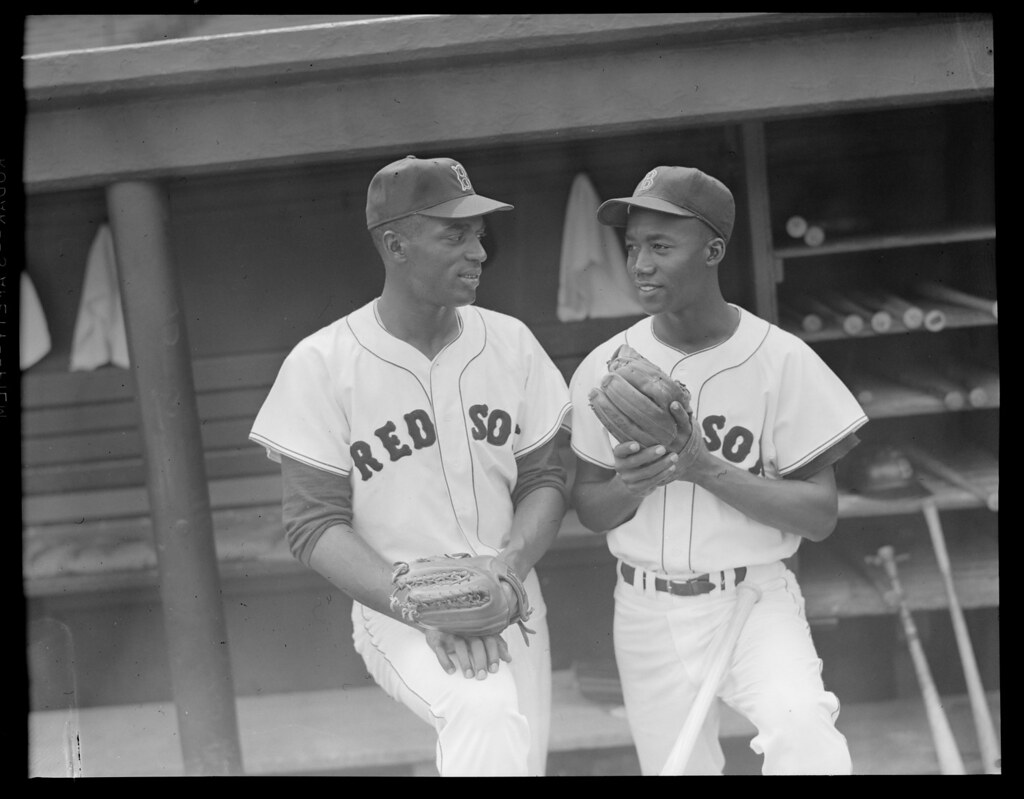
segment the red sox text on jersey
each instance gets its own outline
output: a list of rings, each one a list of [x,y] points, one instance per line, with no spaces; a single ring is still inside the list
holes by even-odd
[[[412,455],[415,451],[434,446],[437,440],[436,429],[428,412],[423,409],[415,409],[402,415],[405,437],[399,437],[398,424],[391,419],[373,431],[390,463]],[[508,412],[499,408],[491,409],[485,404],[473,404],[467,411],[472,439],[498,447],[506,445],[513,431],[520,432]],[[384,468],[383,456],[369,441],[357,440],[351,444],[350,449],[353,465],[359,472],[362,480],[366,481]]]
[[[710,453],[715,453],[721,450],[721,457],[732,464],[741,465],[747,460],[756,441],[756,436],[748,429],[740,425],[729,427],[724,415],[708,415],[701,422],[706,447]],[[755,475],[764,476],[763,462],[759,452],[754,464],[747,470]]]

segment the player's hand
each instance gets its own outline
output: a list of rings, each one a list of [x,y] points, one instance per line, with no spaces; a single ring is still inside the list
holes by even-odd
[[[424,630],[427,643],[435,654],[441,667],[449,674],[460,672],[467,678],[486,679],[487,675],[498,671],[499,661],[512,662],[506,642],[498,635],[479,637],[464,637],[433,630]]]
[[[645,497],[661,486],[674,479],[677,456],[673,453],[668,453],[664,446],[642,447],[636,442],[622,442],[613,449],[614,467],[620,479],[631,493],[639,497]]]
[[[683,405],[678,402],[673,402],[669,407],[669,411],[682,429],[690,429],[689,437],[679,442],[681,448],[675,460],[671,480],[690,480],[697,462],[708,455],[702,432],[699,426],[694,425]]]
[[[512,609],[513,617],[521,610],[519,606],[519,598],[516,594],[515,590],[505,581],[501,581],[501,586],[508,602],[508,606]]]

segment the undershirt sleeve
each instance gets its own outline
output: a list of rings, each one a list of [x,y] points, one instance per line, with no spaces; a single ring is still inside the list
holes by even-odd
[[[281,463],[283,487],[282,517],[287,542],[291,552],[299,561],[308,567],[311,554],[318,540],[328,528],[338,523],[352,529],[352,490],[348,479],[316,468],[287,457],[281,456]]]
[[[349,480],[287,457],[281,456],[283,488],[282,517],[287,542],[291,553],[304,565],[309,566],[310,556],[317,542],[326,530],[337,524],[352,528],[352,495]],[[511,494],[514,507],[530,493],[542,487],[554,487],[568,501],[565,470],[558,458],[557,437],[519,459],[517,483]]]
[[[557,435],[541,446],[529,452],[517,461],[518,471],[517,483],[512,492],[512,501],[515,508],[529,493],[546,486],[554,488],[560,492],[564,501],[568,502],[568,489],[566,485],[566,473],[558,454],[558,441],[561,435]]]

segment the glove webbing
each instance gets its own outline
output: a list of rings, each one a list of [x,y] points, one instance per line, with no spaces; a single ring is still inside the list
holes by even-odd
[[[526,645],[529,646],[528,634],[536,634],[535,630],[527,627],[524,622],[533,614],[525,588],[518,576],[506,564],[506,573],[497,575],[499,583],[509,583],[517,599],[517,608],[515,622],[520,629]],[[486,605],[488,598],[483,591],[465,592],[448,597],[441,596],[435,598],[428,604],[432,607],[469,607]],[[425,575],[408,579],[407,586],[443,585],[453,585],[468,581],[470,573],[454,569],[444,574]],[[401,563],[393,570],[392,581],[409,571],[409,564]],[[417,619],[416,609],[402,608],[402,616],[414,623]],[[446,556],[456,558],[469,556],[462,553]],[[392,598],[392,609],[396,605],[394,596]],[[429,603],[419,603],[424,606]]]

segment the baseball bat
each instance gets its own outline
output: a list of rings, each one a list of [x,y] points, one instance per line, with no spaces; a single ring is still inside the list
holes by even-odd
[[[924,314],[923,327],[930,332],[939,332],[945,329],[948,320],[945,312],[937,308],[923,308]]]
[[[900,320],[908,330],[916,330],[923,325],[924,313],[921,308],[889,292],[880,293],[863,289],[856,289],[851,294],[852,298],[869,308],[889,313],[892,318]]]
[[[737,600],[727,627],[711,657],[708,669],[688,715],[661,771],[660,776],[682,775],[689,761],[699,733],[705,721],[731,659],[740,634],[754,606],[761,598],[761,589],[752,584],[742,583],[736,587]]]
[[[806,230],[803,237],[804,243],[811,247],[816,247],[822,245],[825,240],[825,233],[824,228],[818,225],[810,225]]]
[[[995,370],[959,361],[949,361],[944,368],[950,378],[963,383],[968,390],[967,400],[974,407],[987,407],[999,405],[999,373]]]
[[[787,233],[791,238],[798,239],[802,239],[808,228],[808,224],[805,218],[799,215],[794,215],[787,220],[785,228]]]
[[[949,411],[958,411],[964,409],[967,404],[966,394],[962,387],[937,373],[918,366],[906,364],[879,364],[878,369],[883,375],[904,386],[921,391],[939,399]]]
[[[883,307],[888,308],[891,312],[898,313],[905,326],[909,329],[917,329],[923,326],[925,314],[923,310],[918,306],[897,295],[887,291],[883,293],[882,297]]]
[[[849,377],[846,381],[848,386],[855,396],[858,402],[863,406],[869,405],[874,402],[879,387],[883,385],[881,381],[876,378],[876,376],[863,373],[859,373],[854,376]]]
[[[808,333],[815,333],[820,331],[825,324],[819,315],[812,313],[802,313],[798,310],[783,303],[780,308],[780,315],[792,326],[800,329]]]
[[[927,662],[926,657],[900,583],[892,546],[883,546],[878,551],[877,560],[884,568],[892,586],[893,602],[899,614],[921,691],[941,773],[945,775],[967,773],[948,720],[942,708],[941,701]]]
[[[938,510],[934,502],[929,499],[921,504],[945,587],[956,640],[963,668],[984,770],[988,774],[1001,773],[999,743],[976,662],[973,648],[964,616],[955,590],[950,562]]]
[[[947,302],[951,304],[988,313],[997,319],[997,301],[981,297],[951,288],[934,281],[919,281],[915,286],[915,290],[922,296],[935,300]]]
[[[920,467],[943,480],[964,490],[981,500],[989,510],[998,511],[998,490],[990,491],[972,482],[947,464],[915,445],[907,443],[903,448],[906,455]]]
[[[855,314],[864,318],[875,332],[884,333],[891,329],[892,323],[892,317],[886,310],[872,310],[850,297],[845,297],[835,291],[827,291],[821,298],[833,307],[849,314]]]
[[[814,297],[805,295],[794,299],[794,304],[820,316],[839,327],[848,335],[854,336],[862,332],[865,324],[863,317],[856,314],[845,314]]]

